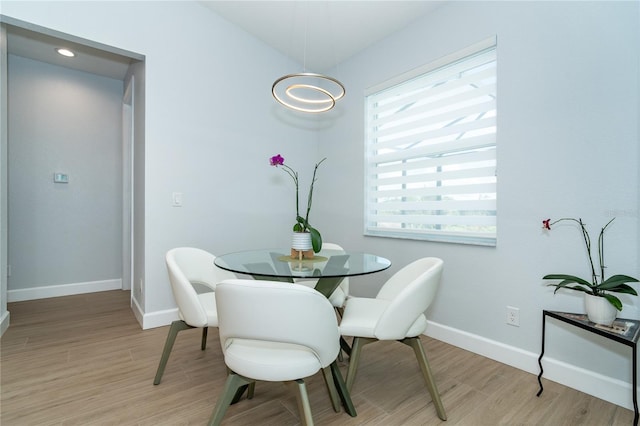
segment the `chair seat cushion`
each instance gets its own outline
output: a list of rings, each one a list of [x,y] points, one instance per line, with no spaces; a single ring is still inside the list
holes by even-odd
[[[346,304],[339,327],[341,335],[362,337],[375,338],[374,332],[379,319],[382,314],[389,304],[389,301],[378,299],[368,298],[350,297]]]
[[[332,306],[339,308],[344,306],[347,297],[345,293],[341,287],[337,287],[335,291],[330,295],[329,300],[331,302]]]
[[[321,365],[316,355],[308,348],[296,344],[250,340],[235,338],[224,350],[225,362],[230,369],[238,374],[258,380],[267,381],[284,381],[295,380],[311,376],[320,370]]]
[[[206,292],[204,293],[198,294],[198,298],[199,298],[202,305],[206,312],[209,327],[218,327],[218,317],[216,303],[215,292]]]
[[[210,292],[201,293],[197,295],[199,300],[202,307],[205,311],[207,319],[207,324],[188,324],[196,327],[218,327],[218,317],[216,303],[215,292],[212,291]],[[184,320],[182,315],[180,312],[180,319]]]
[[[391,302],[383,299],[351,297],[347,299],[341,321],[339,326],[341,335],[358,337],[373,338],[383,340],[387,340],[386,335],[384,339],[377,335],[376,330],[379,320]],[[398,340],[407,337],[414,337],[424,332],[427,325],[427,319],[422,313],[409,328],[404,335],[397,335],[392,338]]]

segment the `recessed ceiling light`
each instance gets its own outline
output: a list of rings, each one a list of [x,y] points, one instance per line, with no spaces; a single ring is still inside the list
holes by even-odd
[[[61,55],[67,57],[74,57],[75,55],[75,53],[68,49],[64,48],[55,48],[56,52]]]

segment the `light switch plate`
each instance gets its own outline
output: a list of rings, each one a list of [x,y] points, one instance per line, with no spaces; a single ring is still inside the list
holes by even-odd
[[[181,207],[183,202],[183,194],[180,192],[173,192],[172,195],[172,205],[175,207]]]
[[[56,172],[55,174],[54,172],[54,183],[67,183],[69,182],[69,178],[68,174]]]

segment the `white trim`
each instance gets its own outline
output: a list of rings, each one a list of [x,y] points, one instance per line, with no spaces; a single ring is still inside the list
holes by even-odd
[[[130,306],[139,325],[144,329],[143,325],[144,319],[144,312],[142,308],[139,304],[137,300],[134,296],[132,291],[131,303]]]
[[[553,358],[545,356],[542,361],[544,370],[543,379],[550,380],[572,388],[628,409],[633,410],[632,391],[632,384],[571,365]],[[425,335],[533,374],[537,376],[539,372],[538,359],[540,353],[535,353],[488,339],[430,321]],[[545,392],[539,398],[545,398]],[[535,393],[529,397],[535,398]],[[536,376],[531,379],[536,380]]]
[[[441,67],[452,63],[470,55],[497,45],[497,36],[494,35],[464,48],[458,51],[435,60],[430,63],[423,65],[401,74],[393,77],[385,81],[365,89],[365,97],[373,93],[379,92],[388,88],[412,79],[420,75]]]
[[[41,299],[80,294],[114,290],[118,290],[122,288],[122,279],[113,279],[109,280],[105,280],[65,284],[48,286],[34,287],[22,289],[7,290],[7,298],[8,302],[14,302]]]
[[[8,328],[10,324],[10,312],[6,311],[0,320],[0,335],[1,337]]]
[[[132,297],[131,308],[138,322],[144,330],[170,325],[174,321],[179,319],[179,313],[177,308],[170,309],[149,313],[145,313],[142,308],[134,297]]]
[[[174,321],[179,319],[178,308],[163,310],[150,313],[143,315],[142,325],[144,330],[152,328],[160,327],[170,325]]]

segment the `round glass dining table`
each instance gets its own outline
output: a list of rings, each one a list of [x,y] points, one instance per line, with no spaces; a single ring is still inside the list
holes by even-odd
[[[339,285],[345,277],[364,275],[382,271],[390,267],[391,263],[388,259],[372,254],[340,250],[322,250],[311,259],[291,257],[291,249],[261,249],[243,251],[226,254],[216,257],[214,262],[216,266],[235,273],[251,275],[255,280],[267,280],[292,282],[296,279],[318,279],[314,288],[328,298]],[[348,414],[355,417],[357,414],[349,393],[339,369],[336,360],[330,366],[338,394]],[[347,343],[341,337],[341,344],[346,352],[350,352]],[[241,393],[234,398],[234,403],[240,397]]]
[[[340,250],[322,250],[310,259],[292,257],[290,249],[262,249],[242,251],[226,254],[216,257],[215,265],[231,272],[250,275],[257,279],[293,282],[294,279],[314,278],[318,279],[315,289],[327,297],[331,295],[345,277],[364,275],[382,271],[390,267],[391,263],[388,259],[373,254]]]

